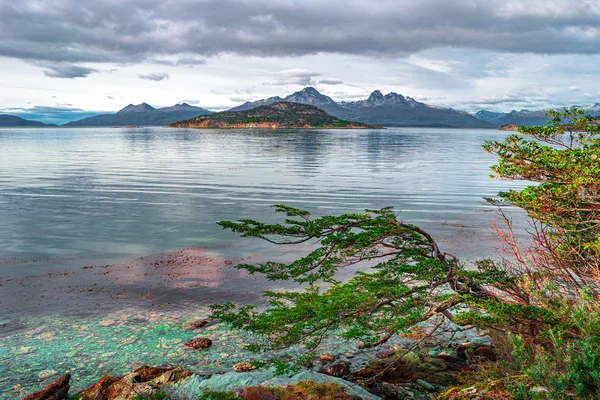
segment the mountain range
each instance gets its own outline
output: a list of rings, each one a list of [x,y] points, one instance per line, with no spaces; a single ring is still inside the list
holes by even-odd
[[[507,113],[500,113],[483,110],[479,111],[474,115],[476,118],[490,123],[497,127],[509,124],[524,125],[524,126],[543,125],[547,125],[549,118],[545,115],[548,110],[528,110],[524,109],[519,111],[515,110]],[[561,110],[575,108],[586,111],[593,116],[600,116],[600,103],[596,103],[589,106],[580,106],[576,105],[568,107],[557,108],[557,110]]]
[[[375,125],[392,126],[414,126],[468,128],[494,128],[493,124],[487,121],[476,118],[468,113],[448,108],[433,107],[396,93],[389,93],[384,95],[378,90],[374,91],[367,99],[349,102],[336,102],[331,98],[320,93],[314,87],[307,87],[302,90],[291,94],[284,98],[277,96],[252,102],[247,102],[228,111],[241,111],[279,102],[292,102],[311,105],[315,106],[338,118]]]
[[[146,103],[142,103],[138,105],[130,104],[114,114],[103,114],[74,121],[68,123],[62,126],[71,127],[118,126],[164,126],[183,119],[186,119],[201,115],[211,114],[212,112],[200,107],[195,107],[185,103],[178,104],[170,107],[155,108]]]
[[[20,117],[6,114],[0,114],[0,127],[57,127],[57,125],[51,124],[46,124],[42,122],[24,119]]]
[[[245,103],[228,110],[232,112],[249,110],[261,106],[282,102],[290,102],[315,106],[340,119],[382,126],[446,127],[455,128],[497,128],[506,124],[527,125],[546,125],[548,118],[544,115],[548,110],[524,110],[502,113],[483,110],[473,114],[449,108],[436,107],[418,101],[410,97],[395,93],[382,94],[379,90],[373,91],[368,98],[356,101],[335,101],[330,97],[322,94],[312,87],[307,87],[284,97],[277,96]],[[130,104],[116,113],[98,115],[70,122],[61,126],[76,127],[125,126],[163,126],[202,115],[213,114],[209,110],[183,103],[169,107],[155,108],[146,103],[136,105]],[[55,126],[36,121],[25,120],[16,116],[0,115],[0,126]],[[587,111],[594,116],[600,116],[600,102],[589,106],[577,106],[563,107],[562,109],[575,107]]]

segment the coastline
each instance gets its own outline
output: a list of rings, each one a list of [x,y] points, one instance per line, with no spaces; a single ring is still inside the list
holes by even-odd
[[[180,250],[137,258],[126,262],[107,265],[83,266],[78,270],[61,273],[43,274],[0,282],[0,305],[8,298],[22,310],[27,310],[29,317],[5,321],[0,326],[0,392],[4,398],[20,397],[45,387],[65,373],[72,376],[71,394],[83,389],[104,376],[122,376],[144,365],[182,367],[201,378],[230,371],[235,364],[253,362],[270,355],[250,353],[242,347],[257,338],[246,333],[233,330],[222,324],[213,322],[200,330],[188,330],[189,323],[209,316],[208,305],[224,301],[262,305],[261,292],[269,288],[277,288],[276,284],[233,268],[237,262],[252,262],[253,258],[230,260],[212,255],[199,248],[186,248]],[[337,361],[348,362],[353,371],[358,371],[378,353],[408,347],[415,338],[397,337],[382,348],[359,350],[358,343],[333,337],[320,350],[333,355]],[[199,335],[213,340],[213,346],[207,351],[195,351],[185,347],[185,342]],[[474,336],[467,332],[447,342],[453,346]],[[59,304],[69,304],[70,310],[59,309]],[[298,355],[298,349],[289,349],[290,356]]]

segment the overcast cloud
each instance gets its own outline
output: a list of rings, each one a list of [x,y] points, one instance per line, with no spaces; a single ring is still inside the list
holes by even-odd
[[[23,77],[23,62],[42,74],[38,86],[77,91],[76,85],[71,88],[54,84],[50,80],[90,81],[90,87],[110,86],[121,89],[126,101],[153,95],[147,87],[132,83],[131,76],[147,81],[146,85],[168,79],[173,88],[173,98],[198,97],[204,106],[237,100],[251,100],[263,95],[276,94],[285,95],[301,86],[314,85],[323,90],[355,97],[375,88],[389,89],[416,97],[437,99],[469,109],[479,105],[521,105],[520,101],[547,102],[595,99],[600,87],[585,83],[590,79],[597,80],[596,72],[600,54],[600,2],[596,0],[347,0],[333,1],[311,0],[125,0],[91,1],[69,0],[0,0],[0,73]],[[45,98],[16,98],[9,87],[0,100],[1,106],[13,101],[41,103]],[[203,93],[185,93],[183,84],[178,88],[177,76],[184,77],[190,90],[190,77],[195,76]],[[521,91],[536,90],[541,87],[554,87],[542,95],[520,95]],[[80,104],[89,109],[108,106],[99,100],[92,104]],[[258,87],[242,98],[238,93],[248,87]]]

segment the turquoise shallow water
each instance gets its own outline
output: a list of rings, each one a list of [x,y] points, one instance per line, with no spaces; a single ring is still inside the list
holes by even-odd
[[[186,247],[200,247],[227,258],[252,255],[286,257],[294,255],[291,249],[274,249],[257,240],[241,240],[215,225],[217,220],[242,218],[273,219],[269,206],[278,202],[306,208],[321,214],[394,206],[405,221],[418,224],[432,232],[447,250],[468,259],[489,255],[494,248],[489,225],[494,213],[481,198],[518,184],[490,179],[488,167],[495,160],[479,147],[487,139],[502,139],[507,133],[490,130],[465,130],[396,128],[372,131],[211,131],[156,128],[126,129],[0,129],[0,355],[0,392],[11,398],[48,381],[65,370],[73,370],[77,386],[107,372],[123,373],[137,363],[184,363],[200,370],[220,367],[214,365],[223,354],[238,354],[227,362],[247,357],[237,349],[235,335],[224,341],[223,347],[200,355],[186,351],[180,343],[194,334],[181,331],[181,321],[197,316],[200,309],[187,296],[185,308],[176,302],[182,292],[161,295],[150,309],[131,311],[131,303],[114,302],[114,309],[100,308],[96,302],[78,298],[65,304],[55,301],[51,312],[43,313],[44,301],[35,310],[12,303],[7,286],[30,275],[76,271],[84,265],[100,265]],[[24,291],[53,293],[57,280],[38,278],[35,285],[23,285]],[[213,288],[192,292],[204,306],[224,294]],[[240,287],[260,292],[260,281],[240,281]],[[74,318],[73,309],[82,316]]]

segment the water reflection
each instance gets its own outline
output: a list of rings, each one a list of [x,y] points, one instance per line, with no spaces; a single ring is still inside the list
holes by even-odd
[[[480,198],[494,194],[511,183],[490,180],[488,167],[494,160],[479,148],[484,140],[504,137],[505,133],[494,131],[396,128],[371,131],[305,130],[223,131],[157,128],[117,129],[0,129],[2,153],[0,160],[0,258],[23,258],[56,256],[73,260],[72,267],[80,266],[83,259],[89,263],[102,263],[190,246],[209,247],[230,244],[227,248],[218,250],[230,257],[269,250],[262,243],[242,241],[215,225],[217,220],[249,217],[273,219],[270,204],[285,203],[313,210],[318,214],[359,210],[393,205],[401,212],[404,220],[423,225],[446,238],[460,235],[461,231],[452,224],[473,226],[481,242],[462,253],[476,257],[490,248],[479,246],[489,238],[488,226],[489,216],[475,210],[487,210]],[[0,266],[0,275],[21,275],[51,267],[42,261],[31,267],[25,264]],[[58,268],[72,265],[62,261]]]

